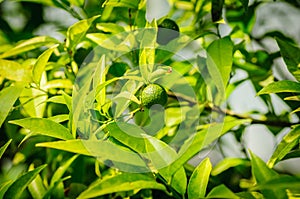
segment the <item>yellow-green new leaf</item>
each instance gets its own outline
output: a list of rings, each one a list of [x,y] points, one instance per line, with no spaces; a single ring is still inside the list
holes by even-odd
[[[283,81],[274,82],[268,85],[258,92],[257,95],[265,94],[276,93],[285,92],[289,92],[300,93],[300,83],[294,81],[286,80],[281,80]]]
[[[15,61],[0,59],[0,76],[1,76],[7,79],[19,82],[23,82],[28,83],[32,81],[31,70],[30,66],[25,66]]]
[[[33,65],[32,74],[33,80],[36,84],[40,84],[41,79],[43,71],[44,73],[46,66],[46,65],[50,57],[55,49],[58,45],[58,44],[50,48],[41,54],[38,58],[34,66]]]
[[[197,166],[191,176],[188,186],[188,198],[191,199],[204,198],[206,193],[206,190],[209,179],[210,174],[212,169],[212,165],[209,159],[210,158],[206,158]]]

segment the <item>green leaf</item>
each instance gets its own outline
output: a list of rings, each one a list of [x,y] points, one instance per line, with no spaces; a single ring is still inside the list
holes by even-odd
[[[15,61],[7,60],[0,59],[0,72],[1,76],[7,79],[19,82],[23,82],[28,83],[32,81],[31,70],[29,66],[25,66]]]
[[[213,169],[211,173],[214,176],[218,175],[230,168],[233,167],[235,167],[241,165],[248,165],[249,163],[249,161],[244,159],[238,158],[226,158],[222,160],[213,168]]]
[[[66,140],[74,139],[73,138],[69,131],[69,130],[62,125],[45,118],[24,118],[24,119],[9,121],[9,123],[14,124],[21,126],[26,129],[30,130],[30,133],[23,139],[21,143],[25,141],[27,139],[32,136],[39,135],[43,135],[51,137]]]
[[[56,48],[57,48],[58,44],[57,44],[47,50],[39,56],[36,62],[33,67],[32,72],[32,77],[34,82],[39,85],[41,80],[42,74],[45,71],[46,65],[51,55]]]
[[[280,52],[286,64],[288,69],[294,76],[299,82],[300,80],[300,73],[299,69],[300,65],[300,48],[296,46],[293,44],[291,44],[288,42],[278,38],[276,38],[276,40],[279,46],[280,50]]]
[[[0,55],[0,58],[4,58],[9,57],[23,53],[31,50],[36,49],[42,46],[57,44],[60,42],[51,37],[47,36],[39,36],[37,37],[36,37],[23,41],[13,48]]]
[[[53,142],[39,143],[35,146],[40,147],[45,147],[57,149],[70,152],[89,156],[98,157],[103,161],[108,160],[119,162],[132,165],[137,167],[141,167],[142,169],[146,168],[145,162],[141,159],[139,155],[131,151],[124,147],[122,147],[108,140],[105,141],[101,140],[81,140],[77,139],[75,140],[59,141]]]
[[[46,192],[46,189],[43,183],[43,181],[40,175],[38,174],[32,182],[28,185],[28,189],[31,195],[34,199],[42,199]],[[32,163],[29,167],[29,170],[34,170],[34,166]]]
[[[15,181],[13,182],[6,192],[4,196],[4,198],[10,199],[19,198],[21,197],[22,193],[27,187],[36,177],[47,165],[43,165],[31,171],[29,171],[21,176]]]
[[[177,160],[173,163],[170,166],[171,173],[173,173],[183,165],[191,158],[204,148],[210,144],[215,140],[227,132],[234,127],[238,125],[251,122],[251,120],[245,119],[241,120],[237,120],[232,118],[228,118],[224,123],[220,123],[210,124],[208,128],[200,131],[193,135],[184,143],[179,151],[179,156]]]
[[[6,181],[0,184],[0,198],[4,198],[4,196],[5,192],[6,192],[13,182],[12,180],[8,180],[10,181]]]
[[[141,0],[106,0],[103,5],[106,6],[119,7],[123,7],[137,9],[139,5],[140,1]]]
[[[288,80],[281,80],[283,81],[274,82],[268,85],[258,92],[257,95],[266,94],[274,93],[287,92],[292,92],[299,93],[300,91],[300,83]]]
[[[217,88],[221,97],[222,100],[225,95],[225,90],[227,83],[228,83],[231,71],[233,59],[233,44],[229,37],[224,37],[224,38],[217,40],[214,41],[208,46],[207,51],[207,61],[206,61],[209,73]]]
[[[0,148],[0,160],[2,156],[11,142],[12,140],[11,138],[7,143]]]
[[[275,150],[268,162],[267,165],[271,168],[278,162],[282,159],[299,143],[300,135],[300,125],[296,125],[288,134],[284,136],[282,140],[278,145]]]
[[[300,178],[298,177],[293,176],[289,176],[283,175],[285,176],[280,176],[275,178],[259,184],[251,189],[252,190],[270,190],[287,189],[299,189],[300,185]]]
[[[222,17],[222,12],[224,1],[225,0],[212,0],[212,6],[211,11],[212,21],[215,22],[219,21]]]
[[[250,151],[251,159],[252,170],[252,174],[254,177],[258,185],[262,183],[264,183],[279,176],[280,175],[273,170],[267,167],[266,163]],[[284,189],[278,189],[276,190],[266,190],[262,191],[262,195],[263,194],[265,198],[283,198],[281,199],[288,198]]]
[[[75,155],[68,160],[56,170],[51,179],[50,185],[51,187],[55,185],[55,183],[60,181],[64,174],[70,166],[78,156],[79,155]]]
[[[85,36],[88,30],[96,19],[100,17],[99,15],[98,15],[91,18],[82,20],[74,24],[68,28],[67,33],[66,46],[71,50],[75,48],[78,43],[82,41],[82,40]]]
[[[209,158],[205,158],[195,169],[192,174],[188,185],[188,198],[191,199],[204,198],[206,193],[207,183],[208,185],[209,178],[212,168],[211,162],[210,162]]]
[[[105,32],[109,32],[114,34],[122,32],[126,31],[125,30],[123,27],[117,24],[113,23],[97,23],[96,27],[97,29]]]
[[[234,199],[238,199],[240,198],[236,195],[229,189],[224,185],[223,184],[213,188],[207,196],[206,198],[224,198],[229,199],[227,198]]]
[[[94,76],[94,80],[93,82],[94,84],[94,88],[98,87],[96,86],[103,83],[106,81],[106,76],[107,72],[106,68],[105,55],[102,55],[99,61],[98,61]],[[98,94],[97,92],[96,99],[99,103],[99,105],[100,107],[104,105],[106,101],[106,90],[104,87]]]
[[[53,79],[55,80],[48,81],[43,87],[43,89],[51,89],[55,88],[66,89],[73,89],[73,82],[69,79]]]
[[[89,198],[93,198],[99,196],[100,196],[111,193],[126,191],[145,189],[156,189],[166,191],[166,190],[165,186],[155,181],[156,180],[152,177],[143,174],[127,173],[123,173],[112,177],[101,180],[99,180],[93,183],[83,192],[79,195],[78,199]]]
[[[3,89],[0,93],[0,105],[1,103],[0,110],[0,127],[2,125],[14,104],[20,95],[24,87],[24,86],[17,84],[15,86],[11,86]]]
[[[184,167],[181,167],[173,176],[171,180],[171,187],[173,188],[179,193],[180,193],[183,197],[186,191],[187,185],[187,178],[186,173]]]

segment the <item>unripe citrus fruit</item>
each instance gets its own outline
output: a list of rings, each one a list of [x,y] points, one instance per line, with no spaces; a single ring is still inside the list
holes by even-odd
[[[157,84],[149,84],[142,90],[141,97],[142,106],[148,108],[156,104],[159,104],[163,106],[167,103],[168,96],[164,88],[161,86]]]

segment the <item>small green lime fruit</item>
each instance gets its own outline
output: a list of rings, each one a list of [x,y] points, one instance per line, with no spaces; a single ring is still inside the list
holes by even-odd
[[[158,25],[157,42],[158,43],[162,45],[166,45],[168,43],[172,40],[178,37],[179,37],[179,28],[175,21],[174,21],[170,19],[166,18]]]
[[[161,86],[157,84],[149,84],[142,90],[141,95],[141,102],[143,107],[149,108],[154,105],[157,104],[159,104],[163,106],[167,103],[168,97],[166,90]]]

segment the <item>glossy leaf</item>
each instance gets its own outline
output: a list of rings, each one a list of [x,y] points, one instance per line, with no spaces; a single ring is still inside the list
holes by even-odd
[[[230,198],[231,199],[237,199],[241,198],[236,195],[228,188],[224,185],[223,184],[213,188],[207,196],[206,198],[222,198],[226,199]]]
[[[69,27],[67,34],[66,46],[70,49],[72,50],[85,36],[88,30],[91,27],[92,23],[100,16],[94,16],[94,17],[87,19],[82,20],[76,23]]]
[[[209,179],[212,168],[211,162],[210,162],[209,158],[205,158],[195,169],[192,174],[189,181],[188,188],[188,198],[191,199],[204,198],[206,193],[206,189],[208,184]]]
[[[28,185],[28,189],[31,195],[34,199],[42,199],[46,192],[46,189],[43,183],[43,181],[40,175],[38,173],[37,175],[33,181]],[[34,170],[34,166],[32,163],[29,167],[29,171],[32,170]]]
[[[296,125],[298,126],[294,126],[294,127],[288,134],[284,136],[282,140],[277,146],[271,157],[268,162],[267,165],[271,168],[278,162],[282,159],[299,143],[300,135],[300,125]]]
[[[36,84],[40,84],[41,79],[43,71],[44,73],[46,66],[46,65],[50,57],[55,49],[59,45],[55,45],[44,52],[39,56],[36,62],[33,67],[32,72],[32,76],[33,80]]]
[[[105,6],[120,7],[132,8],[137,9],[139,4],[140,0],[106,0],[104,3]]]
[[[273,170],[267,167],[267,166],[263,160],[262,160],[251,152],[250,151],[251,158],[252,174],[254,177],[258,185],[262,183],[264,183],[279,176],[280,175]],[[263,194],[265,198],[283,198],[281,199],[288,198],[284,189],[278,189],[276,190],[266,190],[262,191],[262,195]]]
[[[29,171],[21,176],[15,181],[13,182],[6,192],[4,196],[4,198],[10,199],[19,198],[21,198],[20,197],[22,193],[27,187],[36,177],[46,166],[47,165],[43,165],[31,171]]]
[[[0,198],[4,198],[4,196],[5,192],[6,192],[13,182],[13,180],[9,180],[9,181],[4,182],[0,184]]]
[[[213,80],[215,84],[215,85],[220,93],[221,98],[223,98],[225,94],[225,89],[228,83],[231,71],[232,66],[233,50],[233,44],[229,37],[224,37],[224,38],[217,40],[213,41],[209,46],[207,49],[207,61],[206,61],[209,73]]]
[[[106,179],[100,180],[97,181],[93,183],[83,192],[79,195],[78,199],[89,198],[91,198],[111,193],[119,192],[124,191],[128,191],[138,189],[138,190],[143,189],[151,189],[166,190],[165,186],[155,181],[155,179],[151,177],[144,174],[123,173]]]
[[[287,92],[291,92],[300,93],[300,83],[288,80],[281,80],[283,81],[274,82],[268,85],[258,92],[257,95],[266,94],[274,93]]]
[[[0,105],[1,103],[0,110],[0,126],[2,125],[14,104],[23,90],[24,86],[16,84],[15,86],[11,86],[3,89],[3,90],[0,91]]]
[[[144,162],[140,157],[140,156],[133,152],[125,148],[113,143],[109,141],[105,141],[99,140],[95,141],[91,140],[81,140],[77,139],[75,140],[59,141],[53,142],[39,143],[35,146],[41,147],[45,147],[57,149],[74,153],[90,156],[97,157],[101,159],[102,161],[107,160],[130,164],[134,166],[145,168],[146,166]]]
[[[1,146],[0,151],[0,160],[2,156],[8,147],[12,140],[11,138],[5,145]]]
[[[287,189],[299,189],[300,185],[300,178],[298,177],[283,175],[267,181],[265,183],[261,183],[258,185],[252,188],[252,190],[270,190]]]
[[[117,33],[123,32],[126,30],[123,27],[117,24],[113,23],[98,23],[96,26],[97,29],[105,32],[108,32],[116,34]]]
[[[31,71],[30,67],[24,66],[19,63],[15,61],[0,59],[0,72],[1,76],[7,79],[19,82],[23,82],[28,83],[32,81],[31,72]]]
[[[31,131],[30,132],[22,141],[23,142],[27,139],[32,136],[38,135],[42,135],[65,140],[74,139],[69,131],[69,130],[62,125],[45,118],[25,118],[23,119],[10,121],[11,124],[15,124],[20,126]]]
[[[73,82],[69,79],[53,79],[55,80],[48,81],[43,87],[43,89],[51,89],[55,88],[68,89],[73,89]]]
[[[106,70],[105,55],[102,55],[98,63],[97,64],[96,71],[95,69],[94,79],[93,84],[94,82],[94,88],[98,87],[96,86],[103,83],[106,81],[106,75],[107,71]],[[100,107],[104,105],[106,100],[106,89],[104,88],[97,94],[96,99],[99,103],[99,105]]]
[[[222,160],[213,168],[213,169],[211,173],[214,176],[218,175],[230,168],[235,167],[241,165],[249,165],[250,167],[249,161],[248,161],[244,159],[238,158],[226,158]]]
[[[300,63],[300,48],[295,45],[281,39],[277,38],[276,39],[280,49],[280,52],[286,64],[288,69],[295,77],[299,82],[300,80],[300,73],[299,69]]]
[[[54,44],[58,44],[59,42],[55,39],[51,37],[47,36],[38,36],[21,42],[18,45],[11,49],[0,55],[0,58],[4,58],[9,57],[23,53],[31,50],[36,49],[42,46],[52,45]]]

